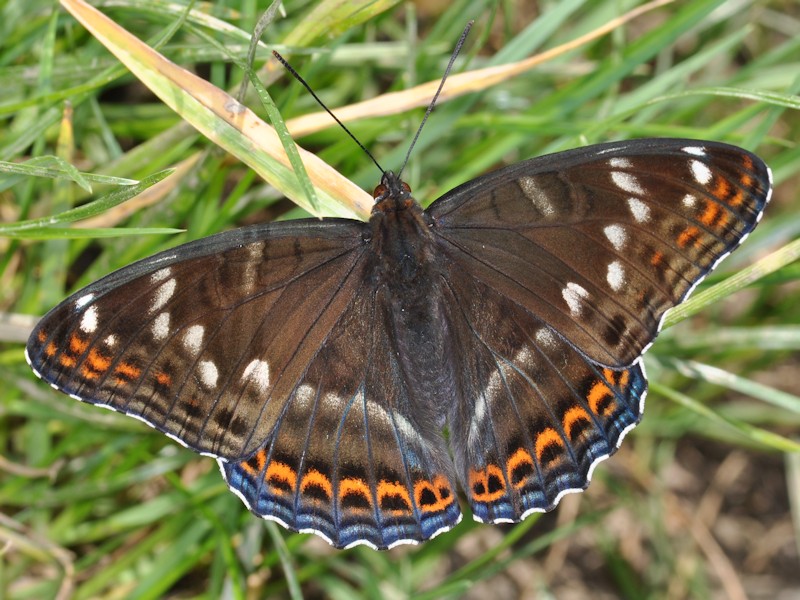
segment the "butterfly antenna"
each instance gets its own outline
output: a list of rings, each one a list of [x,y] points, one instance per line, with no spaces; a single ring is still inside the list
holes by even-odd
[[[399,179],[410,157],[412,151],[430,114],[433,110],[447,78],[462,47],[474,23],[474,20],[470,20],[463,31],[451,56],[437,90],[433,98],[429,104],[425,114],[411,143],[402,166],[398,172],[397,177]]]
[[[385,171],[369,151],[344,124],[336,116],[322,101],[306,81],[302,77],[277,51],[273,50],[272,53],[294,78],[300,82],[317,102],[336,122],[355,142],[369,157],[384,175]]]

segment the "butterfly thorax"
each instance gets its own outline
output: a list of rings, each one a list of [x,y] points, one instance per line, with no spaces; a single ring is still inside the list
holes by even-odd
[[[374,194],[376,200],[370,220],[370,235],[368,241],[372,253],[371,274],[404,298],[409,298],[419,292],[419,286],[425,286],[435,275],[437,269],[434,257],[435,244],[431,230],[431,221],[411,195],[410,187],[389,170],[383,177]]]

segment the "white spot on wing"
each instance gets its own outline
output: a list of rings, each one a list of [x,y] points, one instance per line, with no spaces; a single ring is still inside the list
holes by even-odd
[[[623,191],[630,193],[642,195],[645,193],[639,182],[634,175],[625,172],[617,171],[612,171],[611,176],[612,182]]]
[[[153,322],[151,331],[153,336],[156,341],[162,341],[169,335],[170,329],[170,313],[166,312],[161,312]]]
[[[174,294],[177,284],[176,280],[172,278],[163,283],[157,290],[149,309],[150,314],[156,312],[164,306]]]
[[[378,419],[388,427],[394,427],[403,437],[425,443],[416,427],[398,411],[389,409],[373,401],[367,400],[367,410],[370,418]],[[363,393],[359,392],[358,402],[363,402]]]
[[[551,216],[555,213],[555,209],[546,194],[542,192],[540,188],[536,183],[534,179],[530,177],[522,177],[518,180],[518,184],[527,198],[531,201],[535,208],[544,216]]]
[[[98,320],[97,306],[91,306],[83,313],[80,324],[80,329],[86,333],[92,333],[97,330]]]
[[[27,346],[25,349],[24,347],[24,356],[27,363],[32,369],[33,367],[28,350]],[[40,376],[36,370],[34,369],[35,374],[36,373],[37,377],[41,377]]]
[[[570,281],[562,291],[562,296],[567,304],[572,315],[577,316],[581,314],[583,305],[583,300],[588,297],[588,293],[582,286]]]
[[[105,345],[109,347],[110,348],[114,348],[117,344],[118,340],[116,336],[113,334],[109,334],[104,340]]]
[[[265,392],[269,388],[270,378],[269,366],[267,362],[259,359],[254,359],[246,366],[242,375],[242,379],[251,381],[261,392]],[[297,391],[296,396],[300,401],[307,402],[314,395],[314,389],[310,386],[306,384],[300,386]]]
[[[490,418],[489,405],[495,403],[497,399],[503,397],[507,391],[502,368],[498,368],[492,372],[483,393],[478,395],[475,399],[468,435],[468,444],[477,444],[485,430],[485,421]],[[527,347],[523,347],[515,354],[514,364],[528,366],[532,361],[531,352]],[[550,331],[546,328],[541,328],[536,334],[537,340],[545,339],[544,344],[551,345],[555,342]]]
[[[543,347],[547,348],[551,348],[555,345],[556,341],[551,330],[547,328],[543,327],[536,331],[535,337],[538,344]]]
[[[309,410],[311,409],[311,403],[315,396],[315,389],[311,385],[305,384],[301,384],[298,388],[295,394],[294,401],[297,402],[300,408],[305,408]]]
[[[607,274],[607,281],[614,292],[620,291],[625,282],[625,275],[624,268],[619,261],[613,261],[608,265]]]
[[[487,403],[485,394],[479,394],[475,399],[473,409],[473,413],[468,434],[468,438],[467,442],[471,444],[477,441],[481,431],[480,428],[486,417],[487,413]],[[496,383],[494,380],[497,376],[496,372],[491,375],[487,388],[487,394]]]
[[[712,173],[708,166],[704,163],[698,160],[691,160],[690,167],[693,175],[697,182],[703,185],[707,185],[712,179]]]
[[[93,300],[95,296],[92,292],[79,298],[75,302],[75,308],[81,308]]]
[[[627,234],[623,226],[616,224],[615,223],[604,228],[604,234],[612,245],[617,251],[621,251],[624,247],[627,241]]]
[[[524,347],[519,350],[515,356],[515,363],[518,365],[524,365],[529,366],[533,361],[533,357],[530,351],[527,347]]]
[[[397,429],[405,438],[419,440],[421,436],[416,427],[407,419],[401,414],[397,412],[393,412],[394,425],[396,425]]]
[[[630,210],[635,220],[640,223],[649,221],[650,217],[650,208],[640,200],[636,198],[629,198],[627,202]]]
[[[687,193],[682,200],[683,205],[688,208],[694,208],[698,199],[693,195]]]
[[[204,327],[200,325],[193,325],[187,329],[183,337],[183,341],[185,348],[194,354],[198,354],[202,347],[204,332]]]
[[[339,396],[332,392],[328,392],[321,397],[321,401],[322,405],[335,409],[339,409],[345,406],[345,401]],[[363,405],[363,393],[358,391],[357,397],[353,404],[358,407]]]
[[[243,291],[250,292],[255,288],[258,282],[257,275],[258,271],[258,267],[263,261],[263,243],[252,243],[247,246],[248,257],[244,264],[244,272],[240,284]]]
[[[200,378],[203,385],[208,388],[214,388],[216,387],[219,375],[218,370],[214,362],[207,360],[198,362],[198,366]]]
[[[620,157],[616,157],[609,159],[609,166],[615,169],[624,168],[631,168],[632,164],[629,159]]]
[[[681,149],[685,152],[697,156],[705,156],[707,151],[702,147],[687,146]]]
[[[166,279],[171,276],[171,267],[166,267],[154,272],[151,276],[151,283],[157,283]]]

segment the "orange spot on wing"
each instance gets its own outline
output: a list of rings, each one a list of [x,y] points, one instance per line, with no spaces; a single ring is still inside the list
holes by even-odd
[[[720,179],[717,185],[714,189],[714,195],[721,200],[730,206],[739,206],[744,198],[744,194],[740,188],[734,189],[730,182],[726,179]],[[739,182],[745,187],[751,187],[753,183],[753,178],[748,175],[743,175]]]
[[[533,458],[529,452],[523,448],[518,448],[507,461],[507,470],[511,475],[510,479],[514,488],[521,489],[525,485],[530,476],[534,471],[535,467]],[[517,474],[521,471],[524,474],[521,477]]]
[[[537,459],[541,464],[543,454],[548,447],[553,445],[558,446],[560,450],[564,443],[557,431],[551,428],[546,428],[537,435],[535,445],[535,450]]]
[[[424,480],[417,481],[414,485],[414,496],[417,506],[424,512],[439,512],[443,511],[455,501],[455,497],[450,486],[448,479],[442,475],[437,475],[432,481]]]
[[[677,244],[682,248],[684,248],[691,244],[699,245],[700,236],[700,232],[698,228],[693,226],[689,226],[683,230],[677,239]]]
[[[288,465],[284,463],[276,461],[272,461],[267,468],[265,476],[265,480],[270,483],[276,493],[282,494],[287,492],[286,488],[292,491],[296,488],[297,476],[295,470]]]
[[[103,355],[96,349],[91,349],[87,358],[87,361],[93,370],[101,372],[107,371],[111,364],[111,359]]]
[[[257,452],[254,456],[247,460],[239,463],[240,467],[252,476],[257,476],[263,470],[266,460],[266,451],[263,449]]]
[[[171,377],[169,374],[162,371],[158,371],[155,375],[156,382],[160,385],[168,388],[171,384]]]
[[[752,171],[754,168],[754,164],[750,156],[744,155],[742,158],[742,164],[745,172],[741,173],[741,177],[739,181],[742,186],[746,188],[751,188],[754,183],[754,178],[746,171]],[[744,193],[740,189],[728,200],[728,204],[732,206],[739,206],[744,199]]]
[[[37,333],[37,338],[40,343],[43,343],[47,341],[47,334],[45,330],[39,330],[38,335]]]
[[[487,503],[492,502],[504,496],[506,492],[505,481],[502,470],[496,465],[487,465],[486,468],[481,470],[471,469],[468,476],[468,483],[473,497],[475,501]]]
[[[713,227],[719,223],[720,221],[724,219],[724,213],[721,207],[714,202],[708,202],[702,215],[699,217],[701,222],[708,227]]]
[[[603,378],[611,385],[617,387],[624,387],[628,384],[630,377],[630,371],[626,370],[620,371],[615,371],[608,368],[603,368]]]
[[[359,496],[364,499],[369,506],[372,506],[372,498],[368,484],[363,480],[355,478],[345,478],[340,481],[338,493],[340,504],[346,496],[351,495]],[[356,507],[349,510],[358,510]]]
[[[77,360],[73,357],[69,355],[65,354],[61,354],[58,360],[62,366],[69,368],[73,368],[77,365]],[[52,343],[51,345],[54,346],[52,353],[48,351],[48,356],[52,356],[56,351],[55,347]]]
[[[330,479],[318,470],[314,469],[309,469],[303,476],[300,489],[304,493],[308,487],[315,487],[323,491],[329,499],[333,499],[333,488]]]
[[[572,430],[576,423],[583,421],[591,424],[591,419],[589,414],[580,406],[574,406],[566,411],[562,419],[562,426],[568,438],[571,440],[573,439]]]
[[[130,363],[122,362],[117,365],[115,372],[118,373],[129,380],[138,378],[141,374],[141,369]]]
[[[592,386],[587,397],[591,412],[605,416],[615,409],[615,404],[612,399],[613,395],[611,390],[605,382],[598,380]],[[600,404],[607,401],[607,405],[600,412]]]
[[[659,251],[655,251],[651,257],[650,262],[653,267],[657,268],[661,268],[663,264],[664,260],[664,254]]]
[[[727,204],[733,207],[737,207],[742,204],[745,196],[743,191],[741,189],[737,189],[735,193],[727,199]],[[745,182],[743,179],[742,183],[749,186],[751,182],[749,177],[745,177],[748,181]]]
[[[80,339],[78,336],[73,333],[70,338],[69,344],[69,348],[70,352],[74,355],[79,355],[84,353],[88,346],[88,342]]]
[[[389,498],[398,499],[408,507],[404,510],[397,508],[386,511],[390,514],[397,515],[407,514],[411,512],[412,508],[412,504],[410,496],[406,487],[398,482],[391,482],[383,479],[377,486],[377,495],[378,505],[382,506],[383,500]]]
[[[713,195],[717,198],[723,199],[730,195],[731,191],[731,186],[730,182],[726,179],[722,177],[716,177],[716,184],[712,192]]]
[[[90,380],[94,380],[98,378],[100,374],[99,372],[91,370],[88,365],[84,363],[81,368],[81,374],[84,379]]]
[[[88,355],[82,365],[80,370],[83,377],[88,380],[94,380],[107,371],[111,364],[111,359],[103,355],[95,348],[90,350]]]

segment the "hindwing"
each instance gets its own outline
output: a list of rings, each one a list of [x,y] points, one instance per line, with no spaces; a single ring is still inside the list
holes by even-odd
[[[278,521],[295,531],[319,533],[338,548],[360,544],[383,549],[402,543],[423,541],[456,525],[461,517],[450,458],[440,428],[423,418],[425,398],[415,397],[408,381],[404,379],[396,344],[388,329],[386,288],[369,283],[365,279],[283,404],[283,409],[267,442],[250,459],[238,462],[219,462],[227,482],[255,514]]]
[[[462,397],[452,405],[449,421],[457,471],[476,520],[487,522],[518,522],[531,513],[551,510],[565,493],[585,490],[595,465],[615,452],[626,433],[641,420],[647,385],[640,359],[626,368],[614,369],[593,362],[534,314],[464,272],[453,272],[448,282],[453,295],[453,322],[457,324],[460,347]]]

